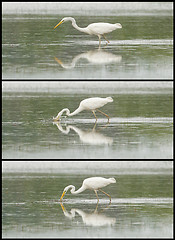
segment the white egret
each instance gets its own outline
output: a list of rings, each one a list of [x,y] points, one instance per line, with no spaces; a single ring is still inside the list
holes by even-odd
[[[60,201],[61,201],[68,190],[71,189],[70,192],[73,194],[78,194],[86,190],[86,189],[93,190],[95,192],[98,202],[99,200],[97,193],[98,190],[107,195],[110,199],[111,202],[111,196],[105,192],[101,190],[101,188],[106,186],[112,183],[116,183],[116,182],[115,178],[110,178],[96,177],[89,177],[91,178],[86,178],[83,182],[82,186],[76,191],[75,190],[75,186],[71,185],[68,186],[64,188],[62,195],[60,199]]]
[[[80,102],[79,106],[74,112],[70,113],[70,110],[67,108],[63,108],[65,109],[61,110],[55,118],[52,118],[56,121],[58,121],[64,112],[66,112],[66,115],[69,116],[73,116],[84,110],[88,110],[93,112],[97,122],[97,118],[95,112],[96,110],[105,115],[108,119],[109,122],[109,116],[103,112],[98,109],[98,108],[102,107],[108,103],[109,102],[113,102],[113,99],[110,97],[103,98],[97,97],[92,97],[94,98],[89,98],[85,99]]]
[[[99,40],[99,48],[101,44],[101,36],[103,36],[105,40],[109,43],[109,40],[107,40],[104,34],[110,33],[111,32],[117,29],[122,28],[122,25],[119,23],[112,24],[110,23],[106,23],[102,22],[89,24],[88,26],[84,28],[78,27],[74,18],[70,17],[65,17],[53,28],[55,29],[60,25],[65,22],[70,21],[72,22],[72,26],[79,31],[82,32],[92,35],[94,35],[98,36]]]

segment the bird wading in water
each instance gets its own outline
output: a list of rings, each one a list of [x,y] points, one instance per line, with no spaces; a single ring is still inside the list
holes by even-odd
[[[104,115],[108,118],[108,123],[109,121],[109,116],[105,113],[99,110],[98,108],[102,107],[108,103],[111,102],[113,102],[113,99],[110,97],[103,98],[97,97],[92,97],[94,98],[89,98],[85,99],[80,102],[79,106],[74,112],[70,113],[70,110],[67,108],[65,108],[58,113],[56,117],[53,117],[54,122],[55,121],[59,121],[63,113],[66,112],[66,115],[70,117],[71,116],[73,116],[85,110],[92,111],[97,121],[97,118],[95,112],[96,110],[103,114]]]
[[[86,178],[83,182],[82,186],[76,191],[75,190],[75,186],[71,185],[68,186],[64,188],[62,195],[60,199],[61,202],[63,198],[66,193],[70,188],[71,190],[69,191],[73,194],[78,194],[86,190],[86,189],[93,190],[95,192],[98,202],[99,200],[97,192],[98,190],[105,194],[109,197],[111,203],[111,196],[105,192],[101,190],[101,188],[107,186],[112,183],[116,183],[116,182],[115,178],[110,178],[96,177],[89,177],[91,178]]]
[[[101,36],[102,38],[102,35],[107,42],[108,45],[109,41],[105,36],[105,34],[109,33],[117,29],[123,28],[121,27],[123,26],[119,23],[113,23],[115,24],[101,22],[97,23],[93,23],[88,25],[87,27],[83,28],[79,27],[76,23],[75,19],[71,17],[65,17],[53,28],[55,29],[60,25],[65,22],[70,21],[72,22],[72,26],[79,31],[82,32],[86,33],[90,35],[94,35],[98,36],[99,40],[99,48],[101,44]]]

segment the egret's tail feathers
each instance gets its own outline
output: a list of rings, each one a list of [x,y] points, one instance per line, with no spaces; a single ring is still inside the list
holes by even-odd
[[[110,178],[108,179],[112,182],[110,183],[116,183],[116,182],[115,178]]]

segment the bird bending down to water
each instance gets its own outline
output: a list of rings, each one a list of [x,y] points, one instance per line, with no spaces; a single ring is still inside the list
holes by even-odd
[[[116,183],[116,182],[115,178],[110,178],[96,177],[89,177],[91,178],[86,178],[83,182],[82,186],[76,191],[75,190],[75,186],[71,185],[68,186],[64,188],[62,195],[60,199],[61,202],[63,198],[66,193],[70,188],[71,190],[69,191],[73,194],[78,194],[86,190],[86,189],[93,190],[95,192],[98,202],[99,200],[97,193],[98,190],[102,192],[108,196],[111,202],[111,196],[105,192],[101,190],[101,188],[106,186],[112,183]]]
[[[74,112],[70,113],[70,110],[67,108],[65,108],[58,113],[58,115],[52,120],[58,121],[64,112],[66,112],[66,115],[69,116],[73,116],[84,110],[88,110],[93,112],[97,122],[97,118],[95,112],[96,110],[103,114],[104,115],[108,118],[108,123],[109,121],[109,116],[103,112],[98,109],[98,108],[102,107],[108,103],[109,102],[113,102],[113,99],[110,97],[102,98],[98,97],[94,97],[92,98],[88,98],[81,101],[79,106]]]
[[[106,23],[102,22],[89,24],[87,27],[83,28],[79,27],[76,23],[75,19],[71,17],[66,17],[62,19],[54,28],[55,29],[60,25],[65,22],[70,21],[72,22],[72,26],[79,31],[82,32],[86,33],[90,35],[94,35],[98,36],[99,40],[99,48],[101,44],[101,37],[102,35],[107,42],[108,45],[109,41],[110,40],[107,40],[104,34],[110,33],[111,32],[117,29],[122,28],[122,25],[119,23],[112,24],[110,23]]]

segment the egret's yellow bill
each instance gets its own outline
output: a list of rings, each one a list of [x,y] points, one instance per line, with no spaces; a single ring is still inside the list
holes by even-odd
[[[61,24],[62,24],[63,21],[61,21],[53,28],[55,29],[56,28]]]
[[[62,195],[60,199],[60,202],[64,196],[66,192],[64,191],[62,194]]]

